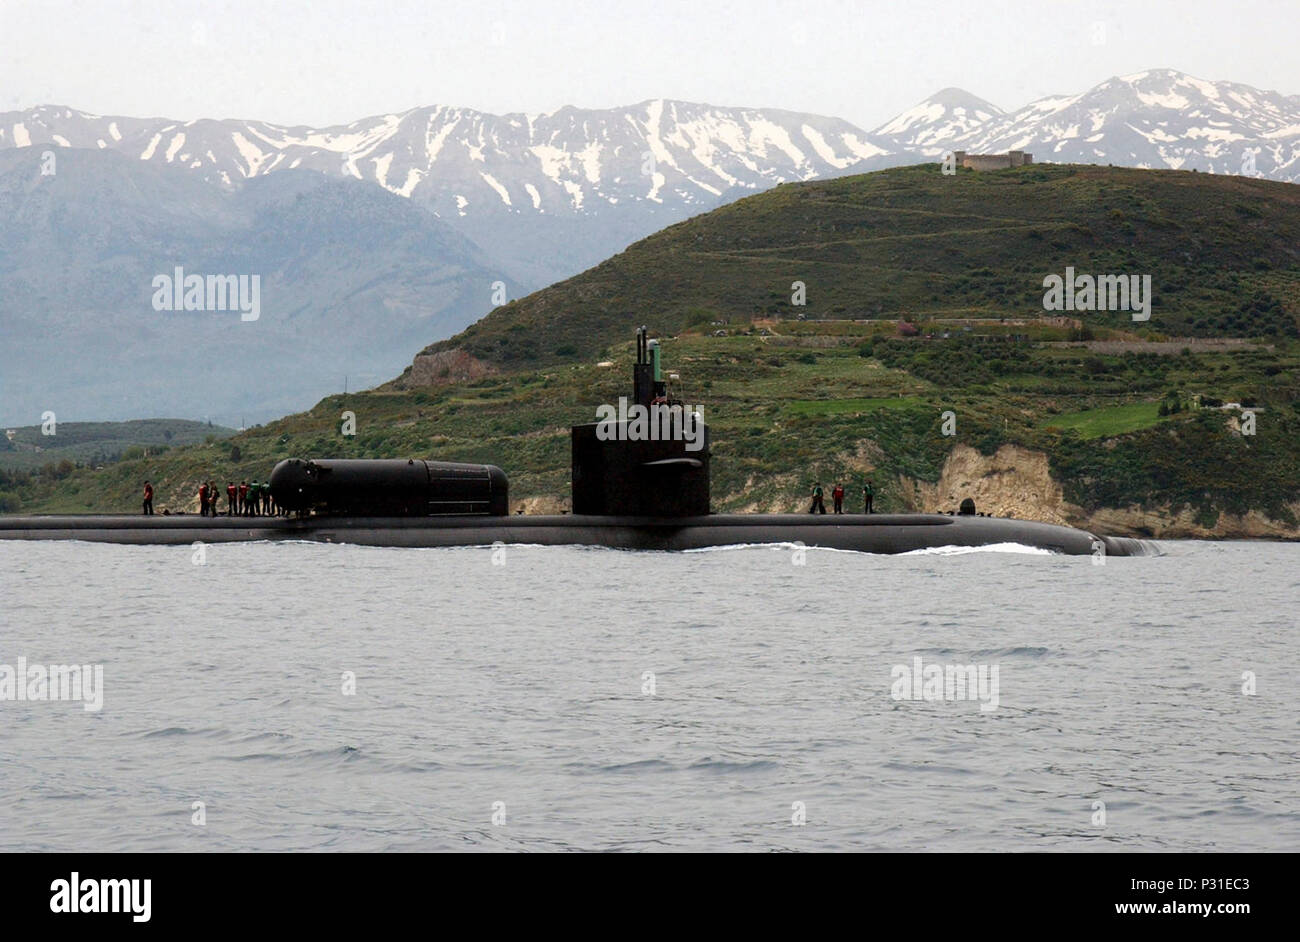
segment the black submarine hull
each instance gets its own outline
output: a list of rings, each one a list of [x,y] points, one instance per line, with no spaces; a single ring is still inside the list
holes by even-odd
[[[291,540],[393,547],[445,547],[520,544],[597,546],[633,550],[677,551],[746,544],[792,544],[882,554],[893,554],[946,546],[972,547],[1014,543],[1068,555],[1138,556],[1159,554],[1158,548],[1145,541],[1116,537],[1099,537],[1085,531],[1047,523],[1004,518],[916,513],[863,515],[725,514],[678,518],[588,515],[361,517],[250,518],[246,517],[62,515],[0,517],[0,539],[84,541],[149,545]]]

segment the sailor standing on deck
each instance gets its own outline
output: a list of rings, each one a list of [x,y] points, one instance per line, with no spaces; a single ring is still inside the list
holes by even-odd
[[[874,513],[873,506],[874,490],[871,482],[867,481],[863,488],[864,502],[864,513],[869,514]]]
[[[816,513],[825,514],[826,510],[824,505],[823,490],[821,483],[817,482],[814,486],[812,492],[812,505],[809,512],[816,514]]]
[[[150,481],[144,481],[143,506],[142,513],[146,515],[151,515],[154,513],[153,504],[153,489]]]

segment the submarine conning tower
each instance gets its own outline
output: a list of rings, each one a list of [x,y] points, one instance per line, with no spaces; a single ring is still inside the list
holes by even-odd
[[[571,427],[572,466],[572,506],[573,514],[674,517],[704,516],[710,513],[709,430],[698,410],[669,397],[662,370],[659,341],[649,338],[646,326],[637,329],[632,400],[620,396],[618,404],[604,404],[597,408],[598,422]]]

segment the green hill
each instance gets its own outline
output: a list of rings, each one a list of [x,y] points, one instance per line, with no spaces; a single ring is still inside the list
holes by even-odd
[[[179,419],[150,419],[119,422],[58,422],[48,427],[36,425],[5,429],[0,442],[0,470],[34,470],[46,465],[64,463],[102,465],[127,457],[142,457],[146,450],[156,455],[169,448],[201,442],[210,437],[225,438],[235,434],[236,430],[203,422]]]
[[[512,368],[588,359],[644,321],[669,334],[715,321],[744,324],[755,317],[864,318],[996,317],[1043,313],[1043,278],[1073,265],[1077,273],[1152,275],[1154,302],[1150,328],[1178,336],[1295,335],[1300,299],[1300,188],[1292,184],[1185,172],[1060,165],[944,176],[935,163],[773,189],[663,230],[585,273],[492,311],[463,332],[424,351],[462,349],[488,363]],[[1098,324],[1123,325],[1129,314],[1089,315]],[[806,285],[806,307],[790,304],[795,280]]]
[[[645,323],[660,333],[675,395],[702,406],[714,433],[713,509],[802,509],[810,481],[876,482],[878,510],[949,508],[960,493],[977,493],[982,509],[1097,526],[1106,532],[1300,536],[1300,340],[1300,186],[1188,173],[1045,166],[944,178],[934,165],[778,188],[672,227],[582,275],[498,309],[465,332],[424,352],[477,358],[478,379],[420,385],[415,370],[374,391],[325,399],[313,409],[241,434],[61,477],[0,475],[0,507],[52,511],[135,509],[140,481],[154,480],[159,508],[186,509],[200,480],[264,480],[275,461],[288,456],[428,457],[497,463],[510,474],[513,498],[553,503],[568,496],[568,425],[593,420],[595,406],[629,393],[633,326]],[[1137,326],[1126,315],[1081,314],[1075,322],[1042,320],[1042,278],[1069,265],[1081,272],[1151,274],[1156,287],[1152,320]],[[807,307],[790,306],[792,281],[806,283]],[[343,411],[356,413],[356,437],[340,434]],[[1255,434],[1241,410],[1224,402],[1255,408]],[[950,411],[956,434],[942,434]]]

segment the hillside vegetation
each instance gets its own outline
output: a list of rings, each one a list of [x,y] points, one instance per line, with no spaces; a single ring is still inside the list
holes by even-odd
[[[736,324],[758,317],[861,318],[998,317],[1043,314],[1043,277],[1073,267],[1077,273],[1151,275],[1154,299],[1150,328],[1176,336],[1296,336],[1295,313],[1300,307],[1300,186],[1269,181],[1186,172],[1039,164],[1013,170],[944,176],[936,163],[836,179],[781,186],[663,230],[579,276],[496,309],[463,332],[428,348],[427,352],[460,348],[487,362],[512,368],[588,359],[644,322],[670,334],[718,320]],[[1128,313],[1088,314],[1096,324],[1125,325]],[[806,306],[792,305],[792,282],[806,285]]]
[[[148,419],[123,422],[56,422],[48,426],[32,425],[6,429],[0,440],[0,470],[34,470],[46,465],[77,464],[101,465],[127,457],[142,457],[146,454],[159,454],[170,448],[234,435],[236,430],[204,422],[180,419]]]

